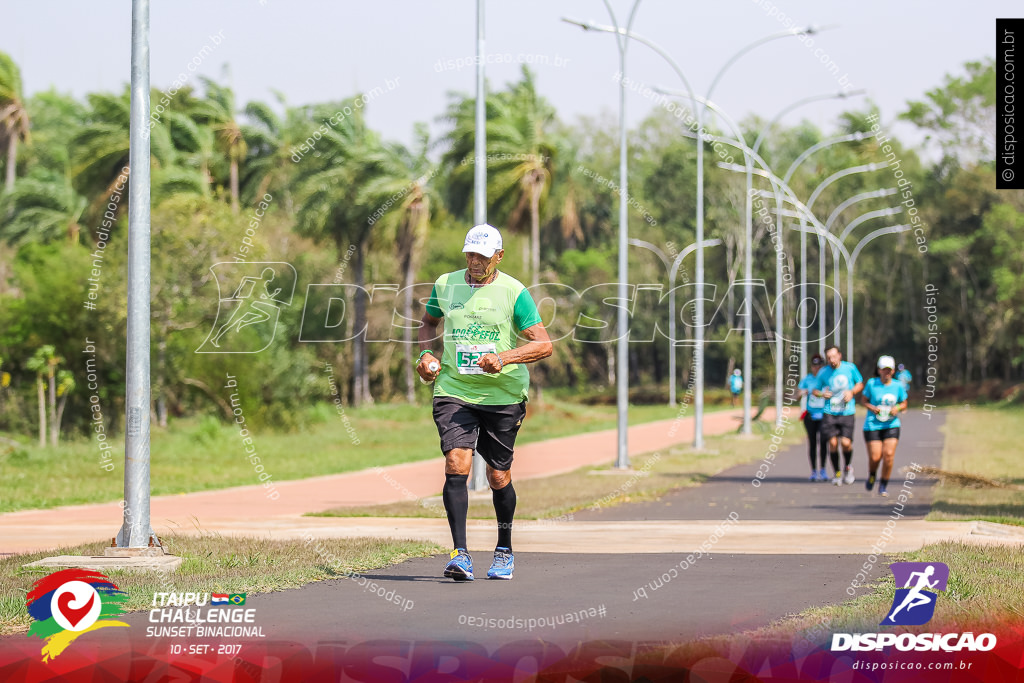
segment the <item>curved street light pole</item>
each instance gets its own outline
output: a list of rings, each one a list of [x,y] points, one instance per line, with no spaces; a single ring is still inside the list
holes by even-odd
[[[604,0],[604,4],[615,26],[601,27],[564,18],[562,20],[579,26],[585,30],[597,30],[615,34],[620,60],[620,88],[619,109],[620,157],[618,263],[618,296],[620,305],[617,314],[618,337],[616,351],[617,417],[617,446],[616,469],[629,469],[628,444],[628,313],[624,304],[628,296],[628,164],[626,114],[626,96],[625,83],[628,36],[641,0],[634,0],[625,29],[619,26],[609,0]]]
[[[743,415],[742,434],[751,435],[752,342],[753,294],[753,223],[752,195],[752,163],[748,150],[744,149],[746,172],[744,274],[744,298],[747,309],[745,316],[743,374],[744,378]],[[752,42],[733,55],[723,66],[715,77],[706,94],[706,100],[710,100],[715,87],[728,68],[744,54],[761,45],[774,40],[803,34],[812,35],[823,29],[812,25],[805,28],[795,28],[782,32],[774,33]],[[777,424],[781,419],[780,407],[782,402],[781,389],[781,335],[776,331],[776,418]],[[706,103],[697,117],[701,132],[704,127],[704,117],[708,108]],[[776,274],[777,282],[781,277],[781,264],[776,257]],[[776,324],[781,325],[781,314],[779,310],[776,310]],[[737,138],[741,141],[745,140],[737,130]],[[756,143],[752,150],[756,155],[757,149]],[[781,233],[777,233],[777,239],[781,240]],[[698,174],[703,170],[698,165]]]
[[[703,295],[704,266],[703,249],[698,246],[696,270],[697,289],[696,296],[698,301],[695,318],[696,332],[695,395],[694,399],[695,413],[694,448],[703,449],[704,324]],[[627,29],[597,25],[563,18],[566,22],[581,26],[585,30],[593,30],[613,33],[633,39],[649,47],[665,59],[680,78],[694,103],[698,101],[691,86],[679,66],[664,49],[652,41]],[[744,54],[762,44],[776,39],[804,34],[813,34],[828,27],[811,26],[806,28],[799,27],[771,34],[755,41],[742,48],[729,58],[714,78],[708,90],[708,99],[728,68]],[[704,244],[703,218],[703,148],[704,140],[700,138],[697,148],[696,245]],[[749,412],[750,408],[749,353],[745,353],[745,369],[746,374],[744,404],[746,431],[749,434]],[[695,107],[698,131],[703,139],[703,120],[706,108]],[[752,272],[752,260],[748,241],[747,256],[747,276]],[[749,311],[745,339],[745,352],[749,343]],[[753,296],[748,283],[746,295],[748,300]]]
[[[676,335],[677,313],[675,301],[675,282],[679,267],[684,258],[698,248],[705,248],[722,244],[719,239],[706,240],[701,244],[693,243],[682,250],[671,262],[661,249],[652,243],[634,238],[629,238],[629,245],[641,247],[653,252],[659,257],[669,274],[669,320],[668,325],[669,347],[669,406],[675,406],[677,402],[676,383],[676,354],[677,340]]]
[[[837,181],[852,174],[877,171],[886,168],[888,164],[870,163],[846,168],[836,172],[820,183],[813,191],[806,204],[806,210],[810,212],[815,202],[827,187]],[[836,293],[833,297],[833,314],[835,323],[833,339],[833,343],[838,347],[841,343],[841,326],[839,322],[841,314],[838,292],[840,273],[839,264],[833,253],[833,277]],[[821,148],[829,143],[833,144],[844,141],[862,139],[866,136],[862,133],[857,133],[846,136],[841,136],[832,140],[819,143],[811,148]],[[819,290],[819,313],[822,317],[822,323],[819,323],[819,330],[823,330],[823,319],[825,307],[825,295],[823,285]],[[824,282],[824,248],[819,248],[819,273],[822,285]],[[794,162],[787,174],[787,178],[794,172],[798,163]]]
[[[694,448],[703,448],[703,342],[704,330],[703,291],[704,267],[702,250],[698,248],[696,274],[698,303],[695,314],[695,322],[697,339],[695,349],[697,360],[695,364],[695,379],[696,387],[694,400],[695,412]],[[611,33],[640,42],[653,50],[668,63],[693,97],[693,90],[679,66],[664,49],[652,41],[627,29],[605,26],[563,18],[565,22],[577,25],[584,29]],[[703,243],[703,201],[702,146],[698,143],[698,184],[696,218],[696,235],[698,244]],[[619,81],[623,91],[620,107],[624,112],[625,75],[623,71],[623,79]],[[620,269],[623,257],[624,247],[620,247]],[[625,123],[624,118],[621,123],[624,129]]]
[[[863,249],[870,242],[881,235],[905,232],[913,227],[908,224],[901,224],[877,229],[868,234],[858,242],[852,253],[848,252],[836,236],[826,230],[821,225],[808,228],[806,230],[816,232],[826,238],[841,251],[847,263],[847,291],[848,305],[847,334],[848,338],[847,345],[847,357],[853,362],[854,349],[853,342],[853,320],[854,316],[853,285],[856,260]]]
[[[799,373],[801,378],[807,373],[807,305],[807,238],[806,233],[800,232],[799,332]],[[778,303],[782,296],[782,265],[780,260],[776,257],[776,347],[775,351],[776,365],[775,378],[776,426],[780,426],[783,395],[782,329],[783,325],[781,307]],[[840,91],[809,96],[799,99],[783,108],[761,130],[752,148],[756,154],[767,134],[784,115],[800,107],[814,102],[832,99],[845,99],[849,97],[865,94],[866,90],[861,89],[848,92]],[[783,237],[783,226],[781,214],[776,214],[776,237],[781,241]],[[747,173],[747,189],[748,197],[752,189],[751,173]],[[781,197],[776,189],[775,195],[777,206],[781,209]],[[747,215],[748,222],[752,222],[752,215]]]

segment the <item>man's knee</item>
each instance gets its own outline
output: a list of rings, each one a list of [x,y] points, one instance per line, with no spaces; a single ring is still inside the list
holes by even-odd
[[[445,469],[445,474],[457,474],[468,475],[471,469],[473,450],[466,448],[455,448],[445,453],[446,462]]]
[[[487,477],[490,488],[497,490],[501,489],[508,485],[511,481],[511,470],[503,471],[495,470],[488,466],[487,471]]]

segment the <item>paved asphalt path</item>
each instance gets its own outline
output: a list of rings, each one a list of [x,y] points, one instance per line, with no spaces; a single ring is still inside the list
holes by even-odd
[[[863,440],[863,418],[858,415],[853,447],[854,455],[852,462],[857,481],[851,486],[836,487],[830,482],[809,482],[810,464],[806,443],[781,453],[767,471],[765,480],[759,488],[750,484],[764,461],[739,465],[710,478],[699,487],[682,489],[653,502],[629,504],[574,513],[574,520],[586,521],[723,519],[734,509],[742,519],[771,520],[840,521],[846,519],[884,518],[891,514],[893,500],[899,493],[904,477],[900,470],[914,463],[924,466],[940,467],[944,438],[940,430],[945,421],[945,413],[933,413],[929,419],[917,409],[901,416],[901,439],[897,448],[893,474],[889,486],[889,498],[865,490],[864,483],[868,473],[866,447]],[[934,481],[914,478],[924,486],[913,486],[914,495],[903,511],[905,517],[922,519],[931,508]]]
[[[682,555],[648,554],[637,556],[626,554],[588,555],[525,553],[516,555],[517,567],[513,581],[485,580],[457,583],[440,576],[446,559],[442,556],[418,559],[363,575],[374,583],[362,588],[355,580],[343,579],[319,582],[300,589],[249,597],[245,606],[256,608],[256,621],[268,639],[296,641],[307,645],[334,639],[357,642],[379,639],[453,641],[470,641],[490,649],[514,641],[539,639],[567,647],[583,641],[614,639],[633,641],[690,640],[704,635],[730,633],[762,626],[775,619],[815,605],[846,600],[845,589],[864,560],[859,555],[744,555],[714,554],[699,560],[666,581],[660,576],[679,566]],[[135,613],[124,620],[132,625],[133,639],[144,635],[149,613]],[[376,594],[376,587],[415,602],[408,610]],[[473,557],[479,577],[485,574],[491,558],[479,552]],[[124,637],[114,629],[109,629],[111,637]]]
[[[441,577],[445,556],[417,559],[365,575],[365,586],[346,578],[312,584],[301,589],[248,597],[247,606],[256,609],[256,619],[267,638],[301,643],[308,648],[331,639],[357,643],[378,639],[409,641],[468,641],[490,650],[507,643],[539,640],[564,646],[601,639],[677,641],[756,628],[809,607],[848,600],[847,587],[865,560],[865,555],[710,554],[681,569],[684,554],[630,554],[627,548],[616,548],[605,554],[518,553],[515,580],[456,583]],[[736,509],[741,519],[788,520],[807,522],[876,516],[883,525],[895,501],[865,492],[866,454],[858,433],[854,460],[858,480],[852,487],[806,482],[807,456],[804,444],[783,450],[760,488],[749,485],[760,462],[731,468],[698,487],[685,489],[654,503],[626,505],[579,515],[578,519],[623,520],[654,519],[721,519]],[[938,465],[942,446],[941,413],[927,419],[913,412],[905,421],[896,467],[913,463]],[[909,514],[923,516],[930,505],[929,482],[919,480]],[[133,642],[144,634],[148,613],[129,615]],[[474,554],[477,577],[484,576],[491,560],[487,553]],[[888,571],[885,559],[880,557],[870,576],[877,577]],[[901,477],[894,477],[889,491],[898,493]],[[389,602],[391,596],[409,608]]]

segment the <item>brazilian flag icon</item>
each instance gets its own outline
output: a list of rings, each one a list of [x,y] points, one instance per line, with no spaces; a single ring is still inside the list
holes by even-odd
[[[245,604],[246,598],[246,594],[230,594],[228,598],[229,603],[236,606],[240,606]]]

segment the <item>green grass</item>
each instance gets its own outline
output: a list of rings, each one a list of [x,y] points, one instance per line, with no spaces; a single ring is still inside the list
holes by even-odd
[[[949,566],[950,576],[947,589],[937,601],[934,616],[926,625],[901,627],[904,632],[947,632],[960,631],[989,632],[1004,629],[1007,622],[1024,623],[1019,596],[1024,594],[1024,556],[1019,547],[970,545],[952,542],[944,542],[924,547],[918,551],[887,556],[888,561],[943,562]],[[804,637],[811,645],[827,643],[831,633],[876,632],[880,621],[890,609],[895,592],[895,585],[892,574],[888,572],[872,586],[874,591],[841,604],[811,608],[797,615],[787,617],[748,635],[760,641],[776,639],[792,643]]]
[[[934,617],[922,626],[899,626],[899,632],[951,632],[1004,633],[1008,623],[1024,624],[1024,614],[1019,605],[1019,597],[1024,591],[1024,555],[1016,547],[976,546],[947,542],[926,546],[917,552],[889,555],[888,561],[945,562],[951,570],[947,589],[937,601]],[[788,616],[760,629],[651,648],[636,664],[692,663],[706,658],[731,657],[739,647],[770,647],[773,651],[790,650],[798,657],[820,647],[828,647],[833,633],[871,633],[879,631],[879,623],[890,609],[895,592],[895,584],[890,572],[872,585],[873,591],[841,604],[810,608],[798,614]]]
[[[964,478],[944,477],[937,489],[929,520],[983,520],[1005,524],[1024,525],[1024,470],[1021,466],[1019,434],[1024,430],[1024,405],[1001,407],[978,407],[951,409],[946,413],[945,440],[942,470],[952,473],[963,473],[991,479],[1004,486],[998,487],[979,485]]]
[[[687,447],[675,447],[663,452],[647,454],[632,458],[633,469],[647,474],[626,474],[600,475],[592,473],[609,467],[585,467],[563,475],[515,481],[518,498],[516,516],[521,519],[534,519],[558,517],[589,507],[614,505],[626,502],[653,500],[673,489],[700,484],[709,476],[735,465],[763,458],[770,442],[770,434],[756,434],[751,438],[742,438],[734,434],[706,438],[706,449],[699,452]],[[444,517],[445,513],[439,496],[384,505],[337,508],[311,515],[347,517],[361,516]],[[490,495],[470,500],[469,517],[474,518],[493,518],[493,510]],[[805,437],[802,425],[793,422],[779,448],[801,442]]]
[[[437,432],[427,405],[385,404],[345,410],[351,433],[332,406],[322,405],[313,411],[314,425],[295,433],[252,431],[253,444],[266,472],[276,481],[291,480],[439,457]],[[124,441],[111,440],[114,469],[108,472],[100,467],[100,453],[95,443],[81,439],[52,448],[24,447],[16,448],[0,443],[0,512],[119,500],[123,494]],[[174,494],[261,483],[246,455],[237,425],[225,425],[210,417],[174,422],[168,430],[153,429],[151,440],[151,483],[153,495]],[[531,406],[530,419],[519,438],[524,443],[615,427],[615,406],[582,405],[551,397],[541,406]],[[677,410],[666,405],[644,405],[630,408],[630,424],[674,418]]]
[[[283,541],[235,537],[227,539],[215,534],[200,536],[169,536],[164,539],[170,552],[183,557],[183,563],[177,571],[170,573],[131,571],[111,571],[105,572],[117,586],[128,593],[127,611],[143,610],[150,606],[155,592],[199,592],[264,593],[295,588],[316,581],[337,578],[398,563],[408,558],[429,556],[445,550],[430,542],[360,538],[356,539],[319,539],[308,545],[303,540]],[[25,564],[52,555],[102,555],[104,543],[97,543],[0,558],[0,635],[27,631],[31,621],[26,612],[25,597],[33,582],[54,570],[21,567]]]

